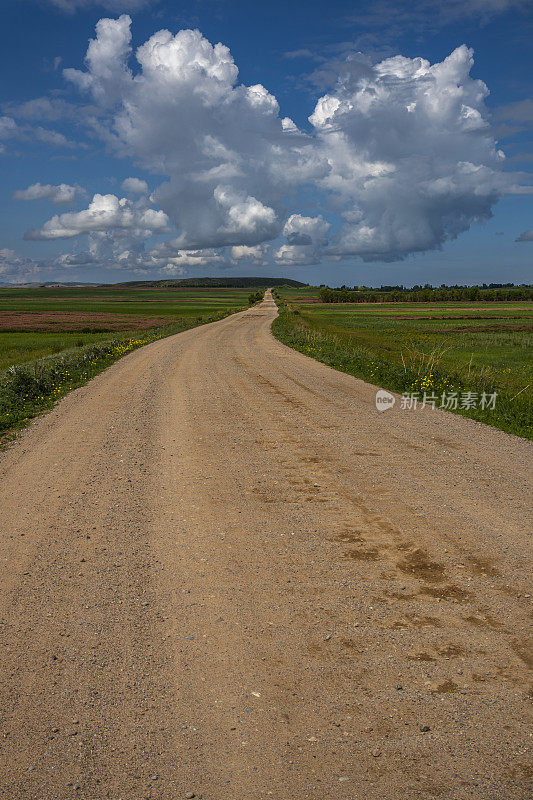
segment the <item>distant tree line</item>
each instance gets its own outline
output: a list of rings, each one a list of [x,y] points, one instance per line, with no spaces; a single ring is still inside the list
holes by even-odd
[[[443,286],[436,288],[427,284],[423,287],[417,285],[409,289],[402,286],[381,286],[379,290],[362,287],[350,289],[344,286],[339,288],[320,287],[319,294],[321,302],[327,303],[428,302],[478,301],[499,302],[529,300],[533,300],[533,287],[529,285],[514,286],[513,284],[484,284],[480,286]]]

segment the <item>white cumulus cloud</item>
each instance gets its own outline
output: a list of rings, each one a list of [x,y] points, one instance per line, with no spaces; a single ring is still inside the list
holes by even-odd
[[[277,100],[262,85],[246,86],[237,82],[238,70],[228,48],[220,43],[213,46],[196,30],[181,30],[175,35],[165,29],[156,33],[135,52],[139,68],[135,75],[130,68],[131,19],[124,15],[117,20],[101,20],[87,53],[87,71],[65,70],[65,76],[81,89],[90,93],[95,101],[109,108],[109,123],[101,128],[101,134],[121,154],[130,156],[145,169],[167,175],[168,179],[154,193],[155,200],[169,216],[178,230],[182,249],[259,244],[280,234],[285,216],[283,197],[297,183],[323,175],[328,165],[317,153],[312,139],[296,132],[294,127],[280,118]]]
[[[472,51],[462,45],[442,62],[433,65],[421,58],[410,59],[398,56],[372,66],[360,59],[348,61],[335,89],[320,99],[310,119],[315,128],[322,149],[332,167],[321,183],[332,195],[345,223],[333,238],[328,252],[339,255],[358,255],[366,260],[402,258],[410,253],[438,248],[448,239],[453,239],[473,223],[489,219],[493,205],[506,185],[501,170],[503,155],[496,147],[485,118],[484,99],[489,92],[482,81],[471,78]]]

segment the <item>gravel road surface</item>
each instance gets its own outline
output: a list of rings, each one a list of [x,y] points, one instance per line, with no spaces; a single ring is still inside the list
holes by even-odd
[[[253,309],[157,342],[131,353],[37,420],[0,457],[0,653],[0,798],[12,800],[174,800],[194,796],[208,800],[296,800],[332,798],[355,800],[520,800],[531,797],[531,585],[531,444],[444,411],[375,410],[375,388],[282,346],[269,332],[277,307],[268,299]]]

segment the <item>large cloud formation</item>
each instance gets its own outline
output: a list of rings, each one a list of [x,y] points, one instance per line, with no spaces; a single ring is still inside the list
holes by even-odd
[[[339,255],[359,255],[366,260],[402,258],[409,253],[435,248],[467,229],[471,223],[489,219],[493,205],[504,188],[504,180],[500,170],[505,156],[496,147],[485,118],[483,101],[488,92],[484,82],[470,78],[474,54],[462,45],[441,63],[433,65],[421,58],[410,59],[398,56],[372,66],[360,58],[348,61],[334,91],[319,99],[311,119],[331,168],[321,184],[335,195],[344,222],[329,251]]]
[[[179,232],[180,245],[184,248],[205,248],[229,246],[254,246],[280,235],[285,217],[284,196],[299,184],[325,175],[328,168],[326,160],[318,154],[313,138],[298,133],[292,120],[281,120],[277,100],[261,85],[248,87],[237,83],[238,70],[227,47],[220,44],[213,46],[197,31],[183,30],[174,36],[168,31],[159,31],[136,51],[141,70],[135,77],[128,67],[131,34],[129,17],[123,16],[116,20],[101,20],[97,26],[97,38],[90,43],[87,55],[87,71],[65,70],[66,77],[93,96],[95,101],[110,108],[109,127],[100,132],[119,153],[128,155],[146,169],[169,177],[154,193],[154,199],[173,221]]]
[[[165,178],[149,198],[160,211],[109,195],[97,195],[87,210],[54,217],[28,238],[67,238],[89,231],[108,236],[112,230],[162,231],[171,220],[176,230],[171,242],[159,244],[143,261],[148,267],[164,263],[169,271],[199,263],[232,263],[244,252],[259,262],[268,257],[266,243],[285,236],[269,256],[278,263],[295,266],[354,255],[368,261],[401,259],[412,253],[434,249],[491,215],[491,207],[508,187],[508,179],[502,171],[504,157],[494,143],[483,102],[488,92],[484,83],[471,77],[472,51],[462,45],[440,64],[398,56],[373,64],[359,54],[347,57],[334,88],[318,100],[310,119],[310,132],[301,132],[290,118],[281,116],[277,99],[261,85],[247,86],[238,82],[238,70],[227,46],[209,43],[198,30],[158,31],[135,52],[138,68],[131,68],[131,19],[125,14],[117,19],[100,19],[86,55],[86,70],[66,69],[63,75],[91,100],[98,113],[91,116],[92,132],[100,136],[117,155],[129,157],[138,167]],[[312,197],[313,214],[296,205],[295,196]],[[144,191],[144,186],[128,178],[127,191]],[[13,134],[8,124],[3,136]]]

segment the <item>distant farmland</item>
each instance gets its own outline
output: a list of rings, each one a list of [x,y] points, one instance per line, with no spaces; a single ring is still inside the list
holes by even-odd
[[[144,331],[175,324],[183,320],[190,324],[219,313],[233,310],[247,305],[249,289],[149,289],[143,290],[112,286],[98,287],[0,288],[0,371],[14,364],[19,364],[118,337],[127,337],[137,331]]]

